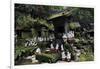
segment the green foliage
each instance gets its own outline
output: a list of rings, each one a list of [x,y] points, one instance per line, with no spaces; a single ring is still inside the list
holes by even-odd
[[[39,25],[45,26],[50,30],[54,29],[54,28],[53,24],[49,24],[46,20],[38,18],[36,20],[38,21],[36,22],[38,26]]]
[[[17,38],[16,46],[24,46],[25,40],[26,39],[23,39]]]
[[[34,53],[34,51],[37,47],[36,46],[34,47],[35,46],[30,47],[20,46],[16,46],[15,51],[15,59],[17,59],[17,58],[22,56],[24,53],[26,55],[30,53]]]
[[[92,54],[88,53],[84,54],[81,54],[80,57],[80,61],[93,61],[94,60],[94,56]]]
[[[54,63],[58,60],[60,56],[59,57],[58,53],[49,53],[51,54],[42,53],[41,55],[37,55],[36,58],[40,61],[38,62],[43,62]]]
[[[75,37],[81,39],[81,33],[79,32],[75,32]]]
[[[65,10],[64,8],[68,9],[66,10],[70,10],[74,9],[74,7],[70,7],[68,8],[69,7],[55,6],[49,6],[33,5],[17,4],[15,6],[15,29],[22,30],[27,31],[25,30],[31,31],[31,33],[27,32],[28,33],[24,32],[21,32],[21,35],[23,39],[18,39],[16,44],[15,42],[16,47],[15,45],[15,59],[19,58],[17,57],[22,57],[24,53],[24,56],[28,54],[30,54],[34,53],[35,49],[38,47],[43,51],[41,52],[45,52],[46,48],[49,46],[47,42],[46,43],[42,42],[43,43],[38,43],[38,46],[26,47],[24,47],[25,39],[28,38],[32,38],[38,36],[40,30],[43,34],[45,33],[43,32],[42,31],[42,27],[45,27],[47,32],[46,31],[46,35],[44,35],[42,35],[47,37],[49,34],[48,30],[54,30],[54,25],[50,23],[48,23],[47,19],[50,15],[52,17],[54,14],[51,13],[56,11],[56,13],[60,12],[64,10]],[[74,30],[75,29],[79,27],[81,27],[74,22],[79,22],[81,24],[83,23],[84,25],[88,23],[95,22],[93,21],[94,13],[94,9],[92,8],[77,8],[77,10],[75,10],[71,15],[70,23],[71,22],[70,24],[69,22],[69,28]],[[87,39],[86,38],[83,42],[82,38],[83,38],[80,32],[76,32],[75,30],[75,38],[78,38],[74,40],[76,44],[75,45],[76,47],[82,49],[80,48],[84,48],[84,49],[86,53],[87,54],[81,54],[80,57],[80,61],[90,61],[94,60],[94,56],[91,56],[94,54],[90,52],[91,50],[91,48],[88,48],[89,43]],[[60,57],[61,56],[57,53],[43,53],[40,55],[36,55],[36,57],[40,62],[44,62],[53,63],[57,61]],[[71,47],[70,44],[66,44],[64,47],[64,48],[67,52],[68,49],[73,55],[75,53]],[[53,16],[55,17],[59,16],[59,14],[55,15],[57,16]],[[93,41],[90,43],[93,44]],[[83,46],[86,45],[87,45],[87,46]],[[66,12],[67,14],[67,11]],[[61,14],[62,16],[62,13]]]
[[[16,24],[17,22],[16,26],[22,28],[22,29],[25,28],[30,28],[33,24],[34,22],[33,17],[32,19],[30,15],[26,16],[24,15],[22,16],[23,15],[19,16],[18,17],[16,20]]]
[[[84,23],[93,23],[94,21],[94,9],[92,8],[78,8],[75,12],[74,11],[72,15],[73,17],[73,22],[74,20]]]
[[[38,35],[38,31],[37,33],[36,29],[33,28],[31,29],[32,33],[33,37],[34,37]]]
[[[33,35],[37,35],[37,31],[41,29],[40,28],[43,26],[46,27],[50,30],[54,29],[54,28],[53,24],[48,23],[47,21],[41,18],[34,18],[36,19],[32,18],[29,14],[28,16],[18,16],[16,20],[16,26],[17,28],[26,29],[31,29],[32,27],[32,33]]]
[[[64,48],[65,50],[70,52],[73,53],[73,49],[69,43],[66,43],[64,46]]]
[[[79,23],[74,22],[70,22],[72,23],[69,23],[69,28],[71,29],[75,29],[81,26],[77,24]]]

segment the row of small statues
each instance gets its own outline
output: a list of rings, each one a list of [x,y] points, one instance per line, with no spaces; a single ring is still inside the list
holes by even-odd
[[[65,53],[64,46],[65,45],[61,44],[59,45],[57,42],[56,47],[52,44],[54,43],[51,43],[50,46],[50,50],[48,51],[53,50],[59,50],[60,47],[61,49],[60,53],[61,51],[61,56],[62,60],[66,60],[67,58],[67,61],[71,61],[71,55],[72,55],[68,50],[67,53]],[[65,33],[62,37],[64,42],[66,43],[68,39],[70,39],[74,38],[74,31],[69,31],[71,32],[67,33],[67,36]],[[80,54],[81,54],[80,50],[78,50],[74,45],[73,47],[73,43],[71,43],[71,45],[74,51],[75,49],[76,53],[76,56],[75,54],[76,58],[76,61],[80,60],[79,59]],[[34,55],[33,55],[29,58],[31,58],[32,62],[37,62],[39,60],[36,60],[36,56]],[[35,52],[38,54],[41,54],[41,49],[38,47]],[[30,42],[31,45],[33,42],[33,45],[37,45],[37,42],[36,44],[33,40],[31,41]],[[26,44],[26,46],[27,46],[27,45]],[[28,58],[28,57],[27,56],[27,58]]]
[[[52,36],[48,37],[50,38],[43,37],[45,38],[41,37],[35,37],[31,39],[26,39],[25,47],[26,46],[33,46],[38,44],[36,43],[38,39],[39,43],[40,42],[48,40],[49,41],[54,39],[56,37]],[[63,34],[62,38],[64,39],[65,38],[73,38],[74,36],[74,31],[70,31],[66,34]]]
[[[62,44],[61,46],[61,51],[62,49],[61,53],[61,57],[62,61],[66,61],[66,59],[69,63],[71,60],[71,54],[68,50],[66,54],[65,52]],[[75,62],[76,61],[80,60],[79,59],[80,54],[81,54],[80,50],[79,50],[75,47],[73,47],[76,52],[76,56],[75,54],[76,58]],[[36,55],[35,54],[31,56],[26,57],[28,58],[26,59],[31,59],[32,61],[32,63],[37,62],[39,61],[37,60],[36,59]],[[51,47],[49,51],[53,49],[54,51],[54,49],[57,50],[58,50],[59,45],[57,44],[56,48],[54,48],[52,44],[50,45]],[[37,54],[41,54],[42,53],[40,48],[37,48],[35,52]]]

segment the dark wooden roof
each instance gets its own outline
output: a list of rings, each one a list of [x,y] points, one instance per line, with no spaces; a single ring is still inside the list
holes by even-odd
[[[52,15],[47,18],[49,20],[55,19],[55,18],[63,16],[69,16],[78,8],[73,8],[75,9],[71,9],[70,11],[66,9],[66,10],[63,11]]]

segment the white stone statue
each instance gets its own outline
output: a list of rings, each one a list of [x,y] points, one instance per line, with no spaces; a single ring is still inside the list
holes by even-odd
[[[62,37],[65,43],[66,41],[67,43],[67,35],[65,33]]]
[[[32,42],[32,46],[36,46],[38,44],[36,42]]]
[[[33,56],[28,56],[24,59],[31,60],[33,64],[34,63],[38,62],[38,60],[36,60],[36,55],[31,55]]]
[[[25,45],[26,48],[28,46],[28,42],[26,42]]]
[[[67,35],[65,34],[61,37],[63,38],[67,38]]]
[[[42,37],[38,37],[38,39],[41,43],[43,40],[43,38]]]
[[[77,56],[80,56],[81,52],[80,50],[77,50],[76,53]]]
[[[61,46],[61,50],[63,51],[64,50],[63,43]]]
[[[66,56],[65,52],[63,52],[65,51],[61,52],[62,60],[65,60]]]
[[[74,31],[69,31],[67,34],[68,39],[69,38],[73,38],[74,36]]]
[[[36,46],[38,44],[33,40],[35,39],[27,39],[27,42],[25,43],[25,47],[30,46]]]
[[[41,54],[41,50],[42,49],[38,48],[36,49],[36,53]]]
[[[34,41],[30,40],[30,46],[34,43],[32,42]]]
[[[54,49],[54,47],[52,43],[51,42],[50,48],[53,49]]]
[[[67,55],[67,60],[70,61],[71,59],[71,52],[70,54],[68,50]]]
[[[56,50],[58,50],[59,46],[59,44],[56,44]]]
[[[32,56],[28,56],[26,57],[24,58],[26,59],[32,59]]]
[[[36,59],[36,55],[32,55],[32,59],[31,57],[32,63],[35,63],[39,61],[37,60]]]
[[[75,59],[76,57],[75,61],[79,61],[79,57],[81,53],[81,51],[77,49],[76,50],[76,55]]]

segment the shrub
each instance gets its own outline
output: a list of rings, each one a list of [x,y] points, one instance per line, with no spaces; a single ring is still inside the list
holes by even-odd
[[[60,54],[55,53],[45,54],[47,53],[43,53],[40,55],[36,55],[37,60],[39,60],[39,62],[43,62],[54,63],[58,60],[60,56],[58,55]]]
[[[20,46],[16,46],[15,51],[15,59],[18,59],[16,58],[21,57],[24,53],[24,56],[30,54],[28,53],[33,53],[37,47],[34,46],[30,47]]]
[[[94,56],[92,54],[88,53],[86,54],[81,54],[80,57],[80,61],[93,61],[94,60]]]

